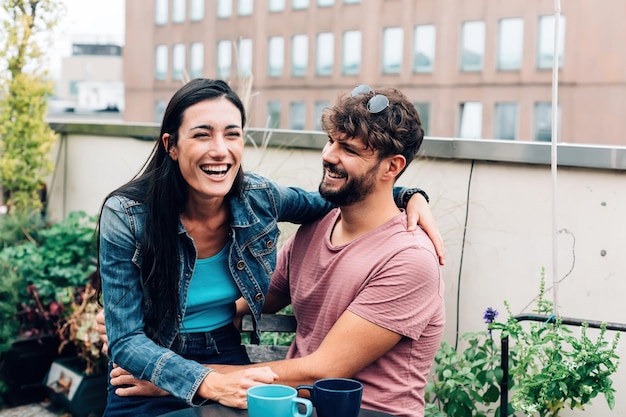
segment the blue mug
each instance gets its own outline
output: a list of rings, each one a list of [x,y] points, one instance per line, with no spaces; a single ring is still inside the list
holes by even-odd
[[[314,386],[306,385],[301,385],[296,388],[298,390],[309,390],[311,400],[315,408],[318,417],[358,417],[360,409],[362,398],[363,385],[357,380],[344,378],[328,378],[315,381]]]
[[[289,386],[274,384],[253,386],[247,390],[248,412],[248,417],[310,417],[313,409],[311,401],[307,399],[298,397],[295,389]],[[301,412],[299,408],[300,403],[306,411]]]

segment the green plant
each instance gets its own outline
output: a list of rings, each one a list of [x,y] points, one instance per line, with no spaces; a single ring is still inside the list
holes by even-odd
[[[52,0],[13,0],[2,2],[0,13],[0,21],[3,36],[0,37],[0,66],[9,70],[0,72],[0,138],[0,183],[9,211],[36,210],[41,208],[42,204],[40,192],[52,167],[49,155],[57,136],[45,120],[47,109],[47,96],[53,92],[53,86],[47,77],[45,70],[44,52],[46,48],[46,41],[51,39],[50,35],[57,22],[62,3]]]
[[[74,287],[87,285],[89,275],[96,269],[97,251],[94,235],[96,224],[96,216],[87,216],[84,211],[71,212],[63,221],[48,226],[38,232],[37,238],[12,246],[8,246],[0,251],[0,262],[11,266],[21,277],[24,284],[23,288],[22,299],[27,302],[32,302],[32,295],[25,292],[29,285],[34,285],[42,303],[46,304],[52,301],[58,301],[63,304],[70,303]]]
[[[11,323],[15,323],[16,316],[20,327],[11,335],[12,328],[0,335],[0,343],[10,343],[19,336],[28,337],[57,333],[60,322],[71,312],[70,306],[76,302],[76,296],[89,282],[88,276],[96,269],[96,251],[95,238],[96,216],[88,216],[83,212],[72,212],[61,222],[48,225],[37,231],[31,229],[22,239],[17,232],[12,234],[15,244],[9,245],[10,239],[3,242],[4,246],[0,251],[0,270],[8,288],[13,288],[19,299],[12,298],[7,304],[0,304],[3,312],[12,310],[8,304],[12,304],[13,315]],[[32,224],[27,221],[26,226]]]
[[[574,335],[572,331],[564,325],[559,317],[555,317],[552,303],[544,298],[544,281],[542,277],[540,294],[535,312],[549,316],[551,320],[545,323],[531,323],[526,330],[510,312],[510,307],[505,303],[510,316],[507,323],[491,323],[490,328],[503,330],[515,343],[516,357],[511,367],[511,375],[517,382],[518,387],[514,392],[512,399],[513,408],[529,415],[535,413],[542,417],[557,417],[563,408],[581,409],[598,395],[603,395],[610,409],[615,405],[615,393],[611,377],[619,366],[619,357],[616,353],[620,337],[619,332],[611,342],[606,339],[606,323],[603,324],[595,341],[588,336],[588,323],[582,323],[579,336]]]
[[[90,283],[77,291],[76,296],[70,307],[71,312],[59,326],[58,330],[61,340],[59,351],[61,351],[68,345],[73,345],[76,349],[77,356],[83,361],[85,375],[89,375],[95,372],[106,370],[107,359],[102,352],[103,343],[95,328],[96,320],[96,316],[100,310],[100,306],[97,302],[97,292],[94,287],[99,285],[99,273],[95,272],[90,275]]]
[[[500,364],[501,357],[500,352],[499,340],[495,341],[490,330],[480,332],[464,333],[460,338],[461,343],[468,346],[460,352],[447,342],[443,342],[436,355],[433,377],[426,387],[425,398],[427,404],[425,415],[431,417],[447,416],[452,417],[464,417],[469,416],[482,417],[499,415],[499,407],[495,407],[500,397],[500,384],[503,374]],[[488,308],[484,316],[486,323],[491,323],[497,315],[497,311]],[[508,416],[514,411],[510,407]],[[512,385],[514,381],[510,380],[508,384]]]
[[[587,324],[583,323],[578,337],[554,315],[553,304],[545,298],[545,279],[542,271],[539,295],[534,312],[550,318],[544,323],[521,324],[512,313],[506,300],[508,319],[503,323],[496,322],[497,312],[489,307],[483,316],[488,325],[488,331],[462,334],[461,339],[467,347],[461,352],[444,342],[436,355],[433,379],[427,386],[425,396],[427,403],[425,417],[462,417],[499,415],[499,407],[493,407],[501,394],[500,387],[503,375],[500,365],[501,354],[500,343],[494,343],[492,332],[499,332],[501,337],[509,337],[511,341],[509,356],[509,378],[508,385],[512,393],[511,401],[508,405],[507,416],[517,411],[542,417],[557,417],[563,408],[581,409],[599,394],[604,396],[610,409],[614,408],[615,394],[611,378],[620,363],[616,352],[620,337],[619,332],[611,342],[607,340],[605,324],[601,328],[595,342],[589,337]]]

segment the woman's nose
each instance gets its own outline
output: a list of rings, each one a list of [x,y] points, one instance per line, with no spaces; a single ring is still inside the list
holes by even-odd
[[[228,152],[228,147],[224,136],[220,134],[216,134],[213,139],[210,143],[208,151],[209,155],[214,158],[223,158],[227,156]]]

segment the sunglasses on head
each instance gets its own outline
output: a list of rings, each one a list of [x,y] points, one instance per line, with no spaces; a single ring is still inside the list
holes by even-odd
[[[355,97],[364,94],[375,94],[369,100],[367,104],[367,109],[370,113],[375,114],[379,113],[386,109],[389,105],[389,99],[385,96],[381,94],[377,94],[367,85],[362,84],[357,86],[353,89],[351,93],[351,97]]]

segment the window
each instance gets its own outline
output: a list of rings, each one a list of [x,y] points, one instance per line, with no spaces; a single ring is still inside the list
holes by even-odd
[[[167,75],[168,65],[168,47],[165,45],[157,45],[155,52],[155,80],[165,80]]]
[[[399,74],[402,66],[403,38],[403,29],[399,27],[393,27],[384,29],[383,36],[382,72],[385,74]]]
[[[538,102],[540,103],[535,103],[534,112],[534,140],[537,141],[552,142],[552,104],[550,103]],[[560,105],[557,109],[557,123],[560,123]]]
[[[172,60],[173,58],[172,71],[172,80],[179,80],[184,79],[185,73],[185,44],[177,44],[173,46]]]
[[[268,43],[268,77],[280,77],[283,75],[284,63],[284,49],[285,45],[284,38],[279,36],[274,37],[270,37]]]
[[[217,17],[220,18],[227,18],[231,16],[232,12],[232,0],[218,0],[217,3]]]
[[[238,15],[241,16],[248,16],[252,15],[253,11],[253,0],[238,0]]]
[[[307,69],[308,63],[308,39],[307,35],[299,34],[301,35],[294,35],[292,39],[292,62],[291,75],[295,77],[302,77],[306,76]]]
[[[79,85],[80,85],[82,81],[76,80],[71,80],[69,83],[69,94],[74,97],[78,96],[79,92]]]
[[[359,74],[360,70],[361,56],[361,31],[346,31],[343,35],[343,52],[342,73],[345,75],[352,75]]]
[[[332,33],[319,33],[317,36],[316,61],[316,74],[322,76],[327,76],[332,75],[334,47],[334,37]]]
[[[168,18],[168,0],[156,0],[155,5],[155,25],[163,25],[167,24]]]
[[[499,25],[498,41],[497,62],[497,70],[519,70],[521,66],[523,51],[523,20],[520,18],[507,18],[500,20]]]
[[[460,113],[459,136],[461,138],[474,139],[481,138],[482,134],[482,104],[479,102],[466,102],[460,104]]]
[[[318,7],[330,7],[334,5],[334,0],[317,0],[317,3]]]
[[[268,111],[268,128],[280,128],[281,104],[279,101],[269,101],[267,109]]]
[[[318,131],[322,131],[321,122],[321,117],[324,109],[329,107],[330,105],[331,104],[327,101],[316,101],[314,105],[314,118],[315,124],[314,129]]]
[[[218,78],[223,79],[228,79],[231,73],[232,59],[232,52],[231,41],[226,40],[218,41],[217,50],[217,74]]]
[[[414,106],[418,112],[422,127],[425,136],[430,134],[429,127],[430,104],[426,102],[414,102]]]
[[[309,6],[309,0],[292,0],[292,9],[297,10],[307,9]]]
[[[196,42],[191,44],[190,49],[190,78],[197,78],[201,77],[203,73],[204,59],[204,46],[202,42]]]
[[[537,69],[552,69],[554,43],[555,21],[553,16],[541,16],[539,22],[539,42],[537,50]],[[558,58],[558,68],[562,68],[563,62],[564,41],[565,33],[565,18],[560,15],[559,26]]]
[[[185,21],[186,15],[186,0],[173,0],[172,21],[174,23],[180,23]]]
[[[494,114],[494,139],[511,140],[517,139],[518,109],[517,103],[503,102],[495,103]]]
[[[485,24],[481,21],[473,21],[469,22],[464,22],[462,28],[461,71],[481,71],[483,67],[484,52],[485,46]]]
[[[415,27],[414,34],[414,46],[413,69],[414,73],[432,73],[434,67],[436,36],[436,30],[434,25],[419,25]]]
[[[204,18],[204,0],[190,0],[190,20],[193,21],[202,21]]]
[[[247,38],[243,38],[239,40],[238,53],[239,51],[239,64],[240,76],[246,77],[250,76],[252,73],[253,48],[252,39]]]
[[[159,124],[162,122],[164,114],[166,109],[167,103],[167,101],[163,100],[157,100],[155,103],[155,113],[154,122],[159,123]]]
[[[269,11],[272,12],[279,12],[284,10],[285,8],[285,0],[269,0]]]
[[[305,126],[305,102],[290,102],[290,128],[294,130],[304,130]]]

